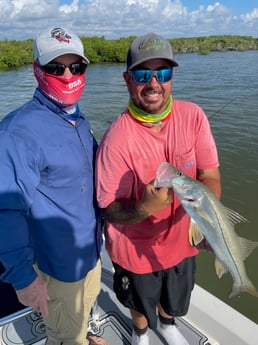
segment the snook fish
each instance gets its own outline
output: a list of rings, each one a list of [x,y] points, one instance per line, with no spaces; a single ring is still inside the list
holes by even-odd
[[[226,208],[206,186],[198,181],[191,178],[169,164],[165,162],[159,166],[154,183],[154,187],[158,188],[162,187],[173,188],[174,192],[191,219],[191,225],[189,231],[189,240],[192,245],[197,245],[204,237],[207,241],[215,254],[215,268],[219,279],[224,273],[228,272],[232,275],[233,283],[232,289],[229,298],[237,296],[242,292],[246,292],[254,296],[258,297],[258,292],[255,287],[247,276],[244,264],[244,259],[258,246],[258,242],[251,241],[238,236],[234,230],[234,224],[247,220],[236,212]]]

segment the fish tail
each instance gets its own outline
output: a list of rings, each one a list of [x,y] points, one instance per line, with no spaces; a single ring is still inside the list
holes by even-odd
[[[232,298],[237,296],[244,292],[249,294],[255,297],[258,297],[258,292],[256,288],[252,283],[253,282],[249,281],[245,284],[241,285],[234,283],[232,287],[232,290],[229,296],[229,298]]]

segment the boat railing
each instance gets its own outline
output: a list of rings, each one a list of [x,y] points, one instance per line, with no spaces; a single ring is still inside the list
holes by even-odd
[[[33,312],[33,309],[31,307],[27,307],[23,309],[22,309],[7,316],[0,318],[0,327],[2,327],[7,324],[12,323],[14,321],[18,320],[18,319],[26,316]]]

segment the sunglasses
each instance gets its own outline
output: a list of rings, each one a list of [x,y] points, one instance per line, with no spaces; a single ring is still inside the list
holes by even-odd
[[[149,83],[154,76],[155,76],[158,82],[161,83],[165,83],[171,80],[172,78],[173,73],[173,69],[171,68],[167,68],[169,69],[162,69],[154,71],[148,69],[132,70],[128,70],[128,73],[131,75],[133,80],[137,83],[141,84],[145,84]]]
[[[87,66],[88,65],[82,62],[80,63],[73,63],[69,65],[67,65],[56,63],[49,63],[45,65],[41,66],[41,67],[46,73],[58,76],[62,76],[64,73],[66,68],[69,68],[70,72],[74,75],[81,75],[85,73]]]

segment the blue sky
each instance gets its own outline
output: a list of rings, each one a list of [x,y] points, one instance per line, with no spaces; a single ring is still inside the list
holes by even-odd
[[[0,40],[7,39],[20,40],[30,38],[34,38],[38,30],[49,26],[61,26],[70,28],[81,36],[103,36],[107,39],[114,39],[125,36],[142,34],[152,31],[169,38],[206,36],[215,35],[249,35],[258,38],[258,0],[223,0],[219,1],[207,0],[59,0],[0,0]]]
[[[240,15],[244,13],[251,12],[254,7],[258,8],[258,1],[248,0],[226,0],[224,1],[220,1],[220,4],[223,5],[232,11],[233,16],[234,15]],[[207,6],[215,3],[215,1],[213,2],[209,0],[198,1],[192,0],[187,0],[185,1],[180,1],[190,10],[188,11],[192,11],[201,5]]]

